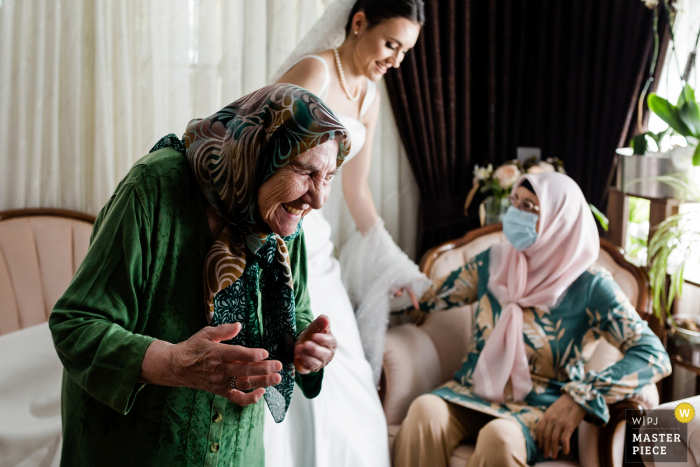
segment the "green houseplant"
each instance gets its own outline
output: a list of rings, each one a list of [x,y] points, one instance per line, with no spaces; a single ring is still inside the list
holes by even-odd
[[[691,257],[691,252],[700,248],[700,224],[692,223],[698,212],[683,212],[669,217],[658,226],[649,243],[649,274],[653,305],[656,316],[661,319],[667,314],[666,322],[670,325],[667,341],[668,351],[681,363],[700,368],[700,327],[700,320],[698,316],[672,315],[672,305],[675,299],[681,296],[684,282],[684,272]],[[700,190],[684,173],[665,177],[656,177],[659,182],[670,184],[679,192],[685,193],[685,199],[700,202]]]
[[[657,317],[662,318],[664,309],[669,313],[674,299],[682,293],[683,277],[686,264],[690,257],[693,248],[700,248],[700,228],[692,224],[693,216],[697,216],[697,212],[683,212],[671,216],[658,225],[650,241],[648,253],[649,261],[649,273],[653,304]],[[675,174],[669,176],[655,177],[655,181],[671,185],[677,190],[685,194],[685,199],[689,201],[700,202],[700,190],[685,174]],[[670,287],[666,287],[666,276],[668,272],[670,277]]]
[[[661,318],[662,310],[669,311],[675,297],[682,293],[683,274],[692,246],[700,246],[700,232],[690,221],[691,213],[679,213],[668,218],[658,226],[648,246],[649,269],[654,309],[657,316]],[[675,105],[655,93],[650,93],[647,99],[648,108],[669,126],[667,130],[657,133],[647,131],[635,136],[631,142],[634,154],[641,155],[649,154],[648,143],[654,141],[659,148],[662,140],[666,135],[677,134],[685,138],[687,147],[675,147],[671,149],[680,161],[673,165],[689,170],[691,166],[700,166],[700,106],[696,100],[693,88],[687,83],[695,62],[695,57],[700,35],[698,30],[695,47],[688,58],[684,72],[680,77],[683,87]],[[638,116],[639,120],[638,124],[641,132],[642,101],[652,81],[659,50],[659,33],[658,29],[659,13],[665,14],[670,25],[671,49],[675,54],[673,27],[677,6],[673,0],[642,0],[648,8],[654,10],[653,28],[655,41],[648,79],[640,97]],[[685,173],[669,173],[671,174],[640,178],[628,183],[625,188],[634,183],[645,180],[667,185],[674,189],[680,199],[693,202],[700,202],[700,191]],[[669,269],[669,260],[673,257],[675,266],[671,274],[670,288],[666,288],[666,276]]]
[[[650,110],[660,117],[663,121],[669,125],[669,129],[654,136],[653,139],[660,141],[662,135],[670,130],[686,138],[687,145],[695,147],[692,157],[692,164],[695,166],[700,166],[700,144],[697,143],[700,138],[700,108],[695,98],[694,91],[690,85],[686,83],[679,97],[676,105],[671,104],[669,101],[653,93],[648,96],[648,105]],[[638,138],[637,145],[642,145]]]
[[[683,273],[692,248],[700,248],[700,230],[690,222],[692,213],[686,212],[671,216],[659,225],[649,244],[649,268],[654,310],[660,318],[663,309],[669,311],[675,297],[682,293]],[[692,87],[686,83],[675,106],[652,92],[648,98],[649,109],[669,125],[669,129],[685,137],[690,150],[695,145],[692,155],[692,166],[700,166],[700,111]],[[685,173],[653,177],[653,181],[667,184],[673,188],[687,201],[700,202],[700,191]],[[670,275],[670,286],[667,293],[666,284],[666,275],[669,268],[669,260],[673,255],[677,260],[677,265]],[[691,151],[685,151],[689,156]]]
[[[700,250],[700,225],[697,221],[697,212],[681,212],[669,217],[657,226],[648,246],[648,264],[653,306],[656,316],[660,319],[665,317],[670,326],[667,345],[669,351],[680,362],[700,368],[700,319],[696,316],[672,315],[672,306],[675,299],[681,295],[684,281],[684,274],[693,250]],[[700,109],[693,89],[688,83],[694,65],[700,34],[698,30],[694,48],[689,55],[683,74],[678,70],[683,87],[675,105],[654,93],[650,94],[646,100],[650,110],[670,126],[660,133],[644,132],[632,139],[633,153],[643,157],[671,157],[677,173],[667,173],[645,178],[658,184],[673,188],[675,198],[693,202],[700,202],[700,192],[689,176],[694,166],[700,166]],[[674,24],[676,7],[671,0],[643,0],[648,7],[654,10],[654,23],[655,47],[648,80],[639,101],[638,124],[641,133],[642,102],[651,83],[659,47],[658,22],[660,11],[666,16],[670,25],[671,49],[675,54]],[[662,139],[675,134],[685,138],[686,147],[675,146],[665,154],[648,152],[648,144],[653,142],[660,150]]]

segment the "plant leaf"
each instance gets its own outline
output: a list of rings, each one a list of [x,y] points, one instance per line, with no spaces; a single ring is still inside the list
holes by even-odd
[[[694,152],[692,162],[694,166],[700,166],[700,143],[699,143]]]
[[[648,144],[646,138],[646,133],[642,133],[632,138],[630,143],[632,148],[635,155],[642,155],[646,154]]]
[[[689,129],[679,116],[677,107],[671,104],[665,99],[651,92],[647,100],[650,110],[656,114],[665,122],[677,132],[685,137],[692,135]]]
[[[653,305],[656,316],[660,318],[665,311],[670,310],[670,306],[676,298],[681,296],[685,266],[690,257],[692,246],[700,243],[700,229],[693,225],[692,221],[697,214],[691,211],[673,215],[658,225],[649,243],[648,253],[649,261],[649,275]],[[677,251],[678,247],[683,249],[678,267],[670,276],[670,282],[667,282],[668,261],[673,251]]]
[[[591,203],[589,203],[589,206],[595,218],[597,219],[604,231],[608,231],[608,226],[609,222],[607,217]]]
[[[692,134],[690,135],[696,137],[700,135],[700,108],[695,100],[685,102],[681,107],[678,107],[678,113],[679,117]]]
[[[684,104],[688,102],[695,102],[695,98],[694,91],[690,85],[686,83],[684,87],[679,96],[676,107],[680,107]]]
[[[646,134],[654,140],[657,144],[657,146],[660,146],[660,144],[666,134],[673,131],[673,129],[669,126],[665,130],[658,132],[660,133],[655,133],[649,130]]]
[[[648,177],[644,177],[632,180],[626,183],[624,188],[627,189],[636,183],[651,181],[656,182],[664,183],[679,191],[684,199],[700,202],[700,190],[694,182],[688,178],[687,174],[681,173],[674,173],[676,174],[663,175]]]

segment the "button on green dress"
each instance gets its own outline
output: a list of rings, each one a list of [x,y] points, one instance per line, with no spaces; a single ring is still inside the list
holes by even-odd
[[[58,354],[65,368],[62,392],[63,444],[61,465],[66,467],[149,466],[264,466],[263,410],[267,410],[264,401],[242,407],[205,391],[182,387],[176,388],[137,383],[143,356],[149,344],[156,339],[177,343],[185,340],[207,325],[203,302],[203,272],[205,257],[214,241],[206,217],[207,203],[184,156],[171,147],[152,152],[136,163],[97,218],[88,253],[65,294],[57,303],[48,321]],[[294,280],[297,331],[305,329],[313,320],[306,283],[306,262],[303,232],[288,244]],[[315,397],[321,389],[322,372],[303,376],[297,375],[297,382],[306,397]]]

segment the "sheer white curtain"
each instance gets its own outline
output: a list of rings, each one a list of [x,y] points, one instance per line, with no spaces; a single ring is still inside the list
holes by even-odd
[[[144,155],[159,138],[170,132],[181,135],[189,119],[207,116],[246,93],[267,84],[267,80],[321,14],[330,0],[0,0],[0,210],[33,207],[54,207],[97,214],[134,162]],[[375,143],[370,185],[379,211],[396,241],[411,255],[415,249],[417,189],[400,142],[386,94],[382,93],[384,108]],[[353,226],[345,207],[339,207],[341,214],[333,221],[339,242]]]

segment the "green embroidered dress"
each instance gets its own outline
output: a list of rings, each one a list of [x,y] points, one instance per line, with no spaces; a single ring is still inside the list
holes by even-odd
[[[586,419],[591,422],[601,424],[609,420],[607,404],[626,398],[640,391],[643,386],[657,381],[671,372],[670,360],[661,342],[640,317],[625,295],[606,270],[594,264],[571,285],[558,305],[552,309],[528,308],[523,309],[523,334],[533,387],[524,401],[501,404],[485,400],[472,392],[472,375],[481,351],[499,319],[502,307],[488,288],[490,250],[486,250],[463,267],[434,282],[433,286],[421,299],[421,310],[436,311],[477,302],[477,309],[473,321],[473,334],[463,366],[455,375],[454,380],[432,392],[449,401],[492,416],[511,419],[520,423],[527,442],[528,461],[531,465],[544,459],[533,437],[533,432],[544,411],[564,393],[570,394],[587,412]],[[601,372],[584,372],[584,364],[588,361],[601,337],[621,350],[625,358]]]
[[[49,322],[58,354],[65,367],[62,394],[63,436],[62,467],[195,466],[264,466],[262,432],[264,400],[246,407],[236,405],[223,398],[201,390],[140,384],[136,382],[145,350],[155,338],[175,343],[185,340],[207,325],[203,308],[203,271],[205,258],[213,242],[206,215],[207,202],[185,157],[172,147],[152,152],[135,165],[98,216],[93,232],[90,249],[71,284],[52,312]],[[306,281],[305,245],[303,233],[288,243],[294,282],[297,331],[305,329],[312,321]],[[320,392],[322,376],[321,372],[296,378],[306,397],[314,397]]]

